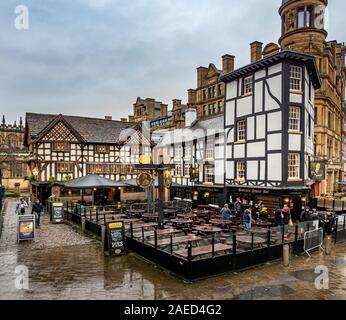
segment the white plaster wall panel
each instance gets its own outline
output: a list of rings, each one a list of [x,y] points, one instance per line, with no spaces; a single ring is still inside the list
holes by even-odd
[[[258,161],[247,161],[246,172],[247,170],[247,180],[258,180]]]
[[[227,99],[232,99],[237,97],[237,81],[233,81],[227,84],[227,95],[226,99],[229,100]]]
[[[226,103],[226,126],[229,126],[234,125],[235,113],[235,101],[231,101]]]
[[[222,160],[216,160],[215,163],[215,183],[218,184],[223,184],[224,182],[224,161]]]
[[[221,146],[216,146],[215,149],[215,159],[223,159],[224,157],[224,147],[223,145]]]
[[[290,102],[295,103],[302,103],[303,97],[302,99],[303,95],[302,94],[298,94],[290,93]]]
[[[227,139],[227,143],[233,143],[234,141],[234,130],[233,128],[229,130],[228,133]]]
[[[229,159],[233,158],[233,154],[232,150],[233,152],[233,147],[232,145],[228,145],[226,148],[226,158]]]
[[[204,166],[202,165],[198,166],[200,167],[199,176],[199,181],[202,182],[203,182],[203,174]]]
[[[277,154],[268,154],[268,161],[267,166],[268,180],[271,181],[281,181],[282,179],[282,157],[281,153]]]
[[[268,119],[268,132],[277,131],[282,130],[282,112],[280,111],[278,112],[272,112],[267,115]]]
[[[282,86],[281,75],[274,77],[267,80],[268,86],[265,86],[265,111],[269,111],[281,108],[280,104],[275,100],[273,99],[271,95],[273,95],[281,104],[282,98]],[[270,94],[269,92],[270,89]]]
[[[254,140],[255,138],[255,131],[254,133],[255,125],[255,118],[253,117],[249,117],[247,120],[247,140]]]
[[[266,134],[266,126],[265,119],[266,121],[265,115],[259,115],[261,116],[256,116],[256,139],[261,139],[265,138]]]
[[[247,157],[252,158],[266,157],[265,156],[265,143],[266,142],[263,141],[259,142],[247,143]]]
[[[281,72],[282,70],[282,63],[278,63],[278,64],[272,66],[268,68],[268,75],[270,75]]]
[[[246,96],[248,97],[244,97],[237,100],[237,109],[236,116],[239,117],[245,116],[251,114],[252,114],[252,96]]]
[[[237,144],[239,145],[234,145],[234,157],[235,159],[244,158],[245,156],[245,144]]]
[[[280,133],[276,133],[278,134],[268,134],[267,139],[267,150],[270,151],[276,151],[281,150],[282,146],[282,134]]]
[[[258,113],[263,111],[263,81],[262,81],[255,83],[255,113]]]
[[[226,166],[226,179],[234,179],[235,175],[234,177],[234,161],[227,161]]]
[[[265,70],[261,70],[255,73],[255,80],[257,80],[265,77],[266,75],[266,74]]]
[[[266,162],[262,160],[261,162],[260,160],[260,180],[263,181],[265,180],[266,168]]]
[[[289,151],[300,151],[301,149],[301,135],[297,134],[289,134]]]

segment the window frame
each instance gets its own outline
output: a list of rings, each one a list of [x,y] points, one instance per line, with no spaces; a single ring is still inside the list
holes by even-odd
[[[52,150],[52,152],[70,152],[71,150],[71,144],[70,142],[62,141],[55,141],[57,142],[53,142],[51,146]],[[64,149],[58,148],[58,145],[64,145]]]
[[[288,130],[290,131],[297,132],[301,132],[301,107],[297,106],[289,106],[288,124]],[[292,117],[293,111],[292,113],[292,109],[298,110],[299,112],[294,114],[298,114],[298,117]],[[292,128],[292,124],[294,124],[298,126],[293,128]],[[295,123],[292,122],[294,121]]]
[[[289,87],[290,91],[302,93],[303,87],[303,68],[300,66],[291,64],[290,66],[289,75]]]
[[[246,162],[244,161],[237,161],[236,164],[236,177],[238,181],[245,181],[246,179]]]
[[[204,168],[204,182],[207,183],[211,183],[213,184],[215,180],[214,179],[215,175],[214,174],[214,166],[212,165],[205,165]]]
[[[300,179],[300,160],[301,156],[300,153],[295,153],[292,152],[288,153],[288,179],[291,180]],[[296,157],[297,158],[292,158],[292,156]],[[294,161],[294,162],[292,165],[292,161]],[[294,175],[291,174],[293,173]]]
[[[237,138],[237,142],[241,142],[246,141],[247,135],[247,123],[246,119],[241,119],[243,120],[238,120],[236,124],[236,130]],[[240,124],[242,124],[243,122],[244,124],[243,128],[241,128],[240,128]],[[240,137],[240,133],[244,134],[243,135],[243,138]],[[241,131],[240,129],[241,129],[243,130]]]
[[[251,76],[244,77],[242,83],[242,95],[249,95],[253,94],[253,85],[254,87],[253,75],[249,75]]]

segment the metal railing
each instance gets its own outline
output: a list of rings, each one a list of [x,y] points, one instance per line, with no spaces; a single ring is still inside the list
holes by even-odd
[[[310,253],[309,252],[315,249],[319,248],[323,249],[324,234],[323,229],[324,228],[320,228],[314,230],[305,232],[304,237],[304,252],[308,254],[309,258],[310,257]]]

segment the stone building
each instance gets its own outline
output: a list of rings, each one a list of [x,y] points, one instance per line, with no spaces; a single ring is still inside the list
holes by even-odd
[[[129,115],[129,122],[137,122],[150,121],[158,118],[167,116],[168,109],[167,105],[161,102],[151,98],[142,99],[139,96],[133,106],[133,115]]]
[[[6,124],[4,115],[0,127],[0,164],[3,170],[3,179],[2,184],[6,190],[20,194],[25,194],[29,192],[29,182],[25,180],[25,177],[29,175],[27,162],[28,152],[26,148],[24,147],[23,142],[24,133],[25,129],[22,122],[22,118],[20,118],[19,126],[15,121],[14,124]]]
[[[224,110],[224,85],[220,79],[221,74],[226,74],[234,70],[234,56],[227,54],[222,57],[222,70],[218,69],[212,62],[208,67],[202,67],[197,68],[197,89],[188,89],[188,107],[197,109],[197,115],[198,119],[201,119],[218,114],[223,114]]]
[[[326,7],[328,4],[328,0],[283,0],[279,11],[282,21],[282,37],[278,40],[282,50],[291,50],[306,53],[314,56],[320,73],[322,84],[321,89],[317,90],[315,100],[315,160],[325,162],[326,172],[326,179],[323,181],[317,181],[314,186],[314,191],[315,195],[330,194],[336,190],[338,181],[343,180],[342,148],[343,140],[343,113],[345,93],[345,57],[346,49],[345,45],[334,41],[327,41],[327,34],[325,23],[325,18]]]

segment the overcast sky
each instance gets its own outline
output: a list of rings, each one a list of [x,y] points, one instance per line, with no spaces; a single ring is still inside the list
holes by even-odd
[[[0,0],[0,115],[5,114],[8,120],[13,121],[28,112],[60,113],[100,117],[111,115],[116,119],[132,114],[132,106],[138,96],[155,98],[170,105],[173,98],[187,100],[187,89],[196,87],[196,68],[212,62],[221,69],[221,55],[228,53],[236,55],[236,68],[249,63],[249,43],[256,40],[266,43],[279,40],[281,24],[277,10],[282,0],[95,0]],[[346,41],[345,0],[330,0],[328,28],[330,40]],[[29,30],[16,30],[14,26],[15,15],[14,8],[21,3],[29,8]]]

